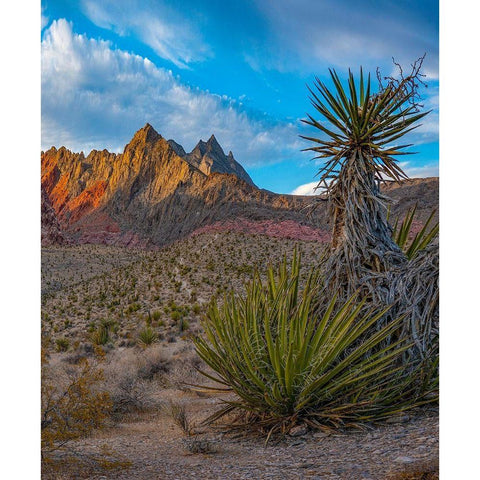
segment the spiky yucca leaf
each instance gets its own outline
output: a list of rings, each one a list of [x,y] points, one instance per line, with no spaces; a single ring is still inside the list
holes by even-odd
[[[414,219],[416,213],[417,205],[408,210],[408,211],[401,223],[399,218],[396,219],[393,229],[392,237],[397,244],[403,251],[409,260],[413,258],[417,255],[417,253],[425,248],[438,236],[439,230],[439,222],[435,223],[429,230],[429,228],[437,210],[433,210],[421,230],[417,232],[413,238],[411,238],[411,232]]]
[[[411,406],[419,401],[415,374],[399,367],[397,361],[408,346],[402,341],[392,342],[385,348],[385,339],[393,337],[402,322],[400,317],[378,331],[374,326],[385,311],[364,315],[364,302],[358,303],[356,296],[340,306],[334,297],[323,310],[319,310],[320,284],[317,273],[311,272],[303,289],[299,289],[300,259],[295,252],[289,272],[285,258],[277,272],[269,266],[266,282],[256,273],[243,298],[230,293],[226,298],[222,307],[213,302],[204,321],[205,336],[194,339],[197,353],[215,373],[202,372],[209,378],[232,390],[238,398],[226,401],[227,407],[209,419],[214,420],[235,409],[245,412],[247,417],[261,427],[285,430],[300,420],[322,427],[346,424],[359,424],[369,419],[381,418],[391,413]]]

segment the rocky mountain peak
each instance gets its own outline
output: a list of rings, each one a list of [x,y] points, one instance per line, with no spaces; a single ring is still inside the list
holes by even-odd
[[[146,143],[151,143],[155,142],[163,137],[153,128],[153,126],[146,122],[145,126],[138,130],[134,135],[129,145],[131,144]]]
[[[192,151],[184,156],[185,160],[208,176],[213,172],[233,174],[242,180],[253,186],[254,184],[247,172],[244,169],[234,158],[231,150],[228,156],[226,156],[223,149],[213,133],[206,143],[201,139]]]

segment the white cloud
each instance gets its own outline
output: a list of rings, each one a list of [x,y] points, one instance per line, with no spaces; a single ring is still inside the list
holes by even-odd
[[[128,0],[128,2],[119,0],[83,0],[82,6],[85,13],[90,20],[100,27],[111,30],[122,36],[133,36],[152,48],[159,56],[172,62],[180,68],[188,68],[188,64],[204,60],[212,55],[211,49],[204,41],[196,26],[189,24],[184,17],[165,5],[159,2],[154,3],[137,0]]]
[[[430,164],[422,166],[410,166],[410,162],[400,162],[399,165],[402,168],[409,178],[418,178],[435,177],[439,177],[439,165],[435,163],[436,164]]]
[[[309,196],[316,195],[320,192],[314,190],[318,186],[318,182],[311,182],[309,183],[300,185],[294,189],[291,193],[293,195],[307,195]]]
[[[165,138],[173,138],[190,151],[200,138],[207,140],[213,132],[225,151],[232,150],[238,161],[244,165],[251,166],[285,160],[299,155],[299,150],[304,146],[298,137],[298,126],[292,123],[274,124],[268,120],[254,118],[234,100],[186,86],[170,71],[157,67],[147,59],[112,47],[109,42],[93,39],[73,33],[71,23],[61,19],[52,22],[51,26],[45,30],[42,42],[42,148],[46,149],[53,145],[63,145],[75,151],[107,148],[113,151],[121,151],[137,129],[149,121]]]

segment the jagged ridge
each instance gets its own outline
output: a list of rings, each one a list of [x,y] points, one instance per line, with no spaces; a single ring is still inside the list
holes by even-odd
[[[180,238],[208,225],[228,225],[238,220],[244,225],[274,223],[288,225],[288,235],[295,235],[291,225],[307,226],[319,232],[320,239],[329,231],[325,208],[317,208],[310,216],[307,207],[313,202],[312,198],[277,194],[259,189],[242,177],[242,168],[230,154],[226,156],[213,135],[208,142],[201,142],[187,155],[183,147],[172,140],[165,140],[151,125],[147,124],[138,131],[120,154],[94,150],[86,156],[82,153],[74,153],[63,147],[42,152],[42,186],[55,213],[61,230],[75,242],[108,243],[127,245],[162,245]],[[214,170],[223,169],[227,172],[219,172]]]

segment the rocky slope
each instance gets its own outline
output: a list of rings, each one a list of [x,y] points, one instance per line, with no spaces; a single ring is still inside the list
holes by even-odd
[[[165,244],[193,233],[199,229],[230,229],[275,232],[276,236],[315,235],[320,239],[326,239],[329,233],[325,204],[309,197],[276,194],[257,188],[243,168],[235,161],[231,152],[227,157],[213,135],[207,142],[201,141],[188,155],[181,145],[172,140],[166,140],[148,124],[137,132],[121,154],[94,150],[87,155],[72,152],[63,147],[42,152],[42,187],[58,221],[58,229],[66,234],[74,243],[101,243],[144,246]],[[438,204],[438,179],[414,180],[402,186],[390,186],[388,192],[393,198],[404,199],[401,209],[395,208],[393,214],[400,213],[411,200],[418,197],[421,201],[420,213],[428,211],[423,205]],[[320,203],[317,209],[310,208],[315,202]],[[409,195],[403,194],[406,187]]]
[[[56,245],[67,245],[69,241],[61,228],[57,218],[56,213],[51,204],[50,200],[43,187],[41,189],[41,243],[43,246]]]

